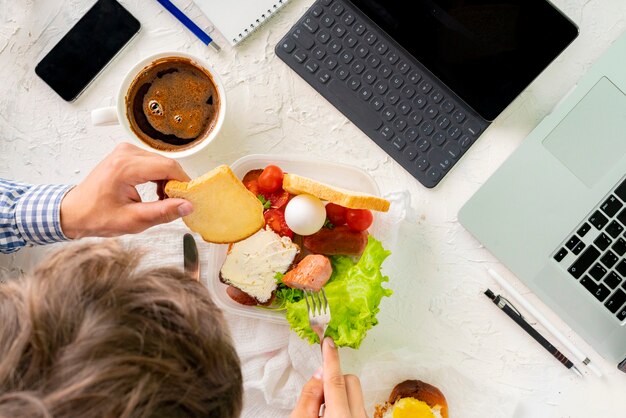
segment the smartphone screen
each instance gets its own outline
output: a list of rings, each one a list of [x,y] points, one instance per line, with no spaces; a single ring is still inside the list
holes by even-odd
[[[94,6],[87,12],[38,64],[35,69],[36,74],[41,78],[66,101],[74,101],[78,96],[128,42],[133,38],[140,28],[140,22],[115,0],[98,0]]]

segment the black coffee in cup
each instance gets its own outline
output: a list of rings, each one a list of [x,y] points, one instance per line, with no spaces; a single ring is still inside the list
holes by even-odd
[[[132,82],[126,96],[126,112],[131,130],[144,142],[154,149],[165,151],[178,151],[190,148],[205,139],[217,123],[220,110],[220,99],[217,87],[210,73],[186,57],[168,57],[157,60],[143,69]]]

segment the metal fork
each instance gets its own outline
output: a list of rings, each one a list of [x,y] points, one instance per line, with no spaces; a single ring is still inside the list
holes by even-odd
[[[331,314],[326,295],[323,288],[319,292],[307,291],[304,292],[307,307],[310,326],[313,331],[318,335],[320,341],[320,345],[322,344],[326,330],[331,319]]]

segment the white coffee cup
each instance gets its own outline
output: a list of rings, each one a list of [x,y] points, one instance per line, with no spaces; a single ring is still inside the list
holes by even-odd
[[[96,109],[91,112],[91,117],[93,125],[100,126],[117,124],[121,124],[133,140],[135,144],[149,151],[158,153],[170,158],[183,158],[192,155],[205,148],[218,134],[222,127],[225,118],[226,104],[226,96],[223,84],[215,71],[204,61],[194,56],[180,52],[164,52],[147,57],[140,61],[127,73],[122,82],[118,93],[116,106]],[[194,146],[177,151],[172,151],[160,150],[153,148],[136,136],[132,130],[126,112],[126,95],[132,83],[141,71],[157,60],[170,57],[179,57],[190,59],[192,63],[204,69],[211,75],[219,95],[219,102],[218,117],[214,126]]]

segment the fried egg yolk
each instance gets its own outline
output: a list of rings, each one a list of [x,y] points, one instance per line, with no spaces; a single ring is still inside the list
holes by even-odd
[[[424,402],[411,398],[402,398],[393,405],[393,412],[389,418],[437,418],[430,406]]]

